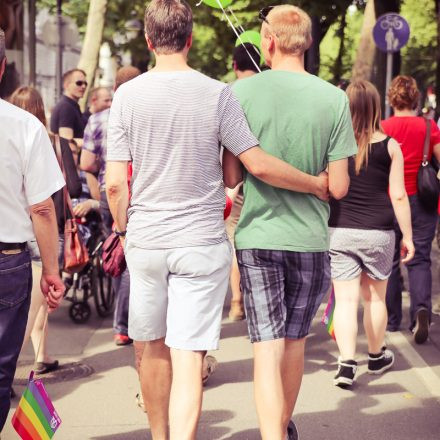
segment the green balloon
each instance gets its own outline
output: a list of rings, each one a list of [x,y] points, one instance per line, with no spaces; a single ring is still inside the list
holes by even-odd
[[[235,45],[238,46],[242,43],[250,43],[257,47],[261,52],[261,37],[260,32],[252,30],[251,30],[243,32],[240,36],[240,39],[237,38],[236,43]]]
[[[202,0],[203,2],[204,3],[209,6],[217,9],[221,9],[220,4],[219,6],[219,2],[223,8],[224,8],[232,4],[233,0]]]
[[[261,49],[261,36],[259,32],[254,30],[244,31],[240,36],[240,39],[237,38],[235,46],[237,47],[243,43],[250,43],[257,47],[261,55],[261,57],[260,64],[264,64],[265,60]]]

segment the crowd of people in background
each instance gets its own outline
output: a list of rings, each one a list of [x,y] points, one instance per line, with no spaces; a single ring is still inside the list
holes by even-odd
[[[105,236],[116,233],[124,249],[127,267],[113,282],[116,298],[113,327],[117,346],[134,344],[135,364],[140,380],[139,406],[146,411],[153,440],[195,439],[202,406],[203,385],[218,363],[206,352],[218,349],[223,306],[229,284],[232,294],[228,317],[233,321],[246,319],[254,356],[255,400],[262,439],[299,439],[292,417],[303,377],[305,342],[318,308],[332,288],[335,296],[334,329],[340,354],[333,384],[345,388],[353,386],[357,369],[358,302],[363,298],[363,322],[368,343],[368,373],[380,375],[392,367],[395,353],[385,345],[385,333],[402,330],[402,263],[407,267],[410,297],[410,330],[417,345],[428,340],[432,309],[431,247],[438,220],[437,208],[427,207],[418,194],[417,175],[423,160],[424,141],[429,142],[429,155],[440,161],[440,131],[434,121],[418,116],[420,94],[415,80],[407,75],[394,78],[387,95],[394,116],[382,121],[380,95],[373,84],[362,79],[336,87],[305,71],[304,54],[312,42],[310,17],[300,8],[286,4],[261,10],[261,50],[250,43],[238,46],[233,52],[233,69],[238,79],[230,86],[193,70],[186,61],[192,44],[192,8],[183,0],[152,0],[145,12],[146,43],[155,56],[155,67],[144,74],[131,65],[118,69],[113,90],[98,86],[90,91],[87,110],[82,112],[79,104],[89,86],[84,70],[74,68],[63,75],[63,95],[51,112],[49,125],[41,96],[34,87],[19,87],[7,101],[0,100],[0,296],[0,432],[7,417],[14,373],[20,350],[30,338],[35,351],[35,371],[42,375],[60,367],[47,345],[46,309],[56,309],[66,291],[62,279],[65,212],[62,188],[66,185],[85,243],[92,233],[87,223],[97,220]],[[0,29],[0,80],[5,67],[4,35]],[[226,193],[233,202],[231,214],[224,220]],[[262,54],[267,67],[258,72]]]

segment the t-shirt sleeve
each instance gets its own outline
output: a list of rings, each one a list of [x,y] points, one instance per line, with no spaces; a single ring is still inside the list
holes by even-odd
[[[66,105],[62,105],[59,109],[58,118],[58,129],[64,127],[71,128],[73,131],[75,128],[75,115],[73,111],[72,110],[71,106]]]
[[[108,122],[107,141],[107,161],[131,161],[132,159],[126,130],[124,124],[122,112],[123,104],[122,95],[117,91],[114,96],[111,108]]]
[[[28,138],[28,147],[24,159],[24,189],[29,206],[39,203],[47,199],[64,186],[65,182],[45,127],[42,125],[35,130],[33,130]]]
[[[440,144],[440,130],[435,122],[435,121],[432,120],[431,123],[431,135],[430,144],[431,150],[435,145]]]
[[[330,143],[328,151],[328,161],[330,162],[343,159],[355,155],[358,150],[353,130],[352,121],[349,106],[348,99],[344,94],[343,98],[343,102],[337,115],[336,116],[336,122],[330,137]]]
[[[232,92],[230,86],[226,86],[222,91],[220,96],[218,112],[219,118],[219,142],[236,156],[253,147],[259,145],[259,142],[252,133],[250,129],[243,110],[238,100]]]
[[[95,142],[95,131],[97,127],[92,123],[92,119],[90,117],[88,121],[84,131],[83,145],[82,148],[96,155],[97,155],[101,152],[99,151],[98,150],[98,146]]]

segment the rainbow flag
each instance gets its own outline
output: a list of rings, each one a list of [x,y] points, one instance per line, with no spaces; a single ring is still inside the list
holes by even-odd
[[[334,331],[333,318],[335,307],[335,298],[334,289],[332,288],[326,308],[321,321],[326,327],[329,334],[334,340],[336,340]]]
[[[30,375],[28,385],[12,418],[12,425],[22,440],[47,440],[52,438],[60,425],[61,421],[47,393],[41,380],[33,380],[33,370]]]

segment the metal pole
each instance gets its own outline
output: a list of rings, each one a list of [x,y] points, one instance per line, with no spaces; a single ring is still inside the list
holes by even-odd
[[[391,82],[392,78],[393,58],[393,52],[389,51],[387,53],[387,63],[386,76],[385,95],[386,95],[389,89]],[[385,98],[385,119],[388,119],[391,115],[391,108],[389,102],[387,98]]]
[[[58,40],[56,56],[56,88],[55,86],[56,94],[56,100],[58,100],[62,93],[62,43],[63,45],[62,36],[62,25],[63,27],[62,18],[62,12],[61,8],[62,4],[62,0],[57,0],[57,22]]]
[[[36,31],[35,27],[36,15],[36,0],[29,0],[28,7],[28,19],[29,33],[28,37],[29,47],[29,84],[35,87],[36,81]]]

